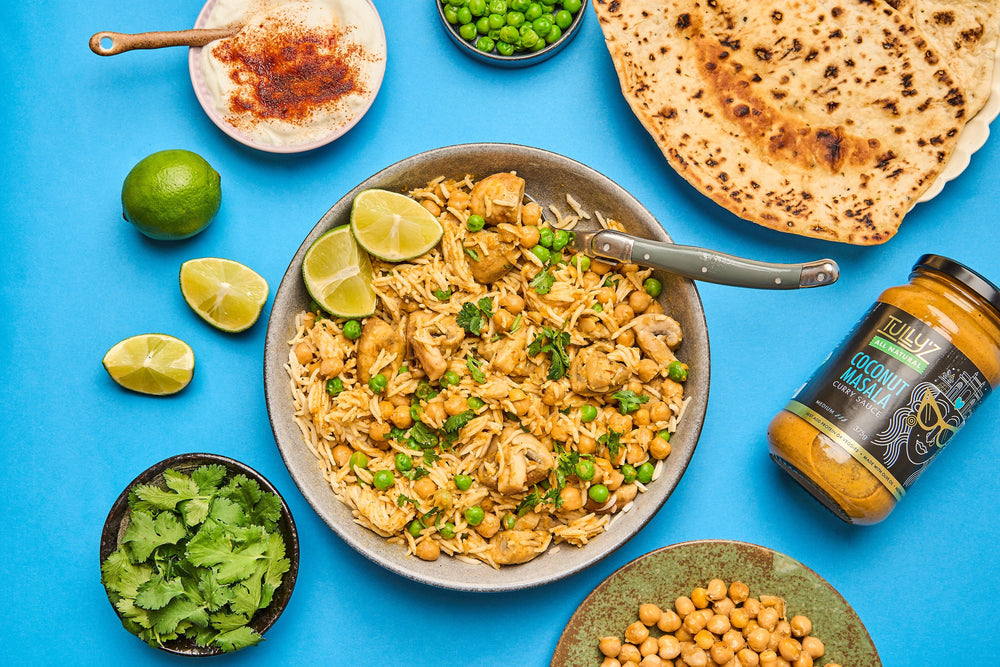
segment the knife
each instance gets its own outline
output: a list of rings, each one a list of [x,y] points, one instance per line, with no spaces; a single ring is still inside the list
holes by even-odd
[[[578,231],[570,233],[569,248],[595,258],[636,264],[665,270],[695,280],[740,287],[783,290],[824,286],[836,282],[839,277],[839,267],[833,259],[826,259],[800,264],[769,263],[746,259],[703,248],[648,240],[612,230],[605,229],[594,231]]]

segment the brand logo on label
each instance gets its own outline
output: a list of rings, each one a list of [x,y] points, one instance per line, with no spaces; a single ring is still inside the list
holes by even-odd
[[[912,326],[893,316],[889,316],[887,321],[878,331],[879,335],[909,352],[926,363],[930,363],[932,359],[942,348],[925,334],[920,333]]]

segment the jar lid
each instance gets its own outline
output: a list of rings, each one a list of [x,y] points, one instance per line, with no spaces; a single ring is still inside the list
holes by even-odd
[[[925,254],[918,259],[913,269],[927,268],[941,272],[960,282],[973,291],[990,304],[1000,314],[1000,288],[975,271],[960,263],[943,256],[932,254]]]

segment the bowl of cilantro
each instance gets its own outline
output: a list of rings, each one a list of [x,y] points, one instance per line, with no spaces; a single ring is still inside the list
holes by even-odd
[[[299,556],[298,536],[291,512],[276,489],[260,473],[234,459],[207,453],[190,453],[170,457],[148,468],[132,481],[113,504],[102,533],[100,551],[102,582],[110,601],[124,627],[151,646],[178,655],[207,656],[235,651],[258,643],[287,606],[296,581]]]

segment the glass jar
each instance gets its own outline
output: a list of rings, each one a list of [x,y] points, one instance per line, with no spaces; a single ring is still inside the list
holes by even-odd
[[[887,289],[841,345],[769,425],[767,435],[771,458],[839,518],[854,524],[873,524],[885,518],[919,475],[948,442],[990,391],[1000,385],[1000,290],[978,273],[948,258],[931,254],[922,256],[913,267],[908,284]]]

